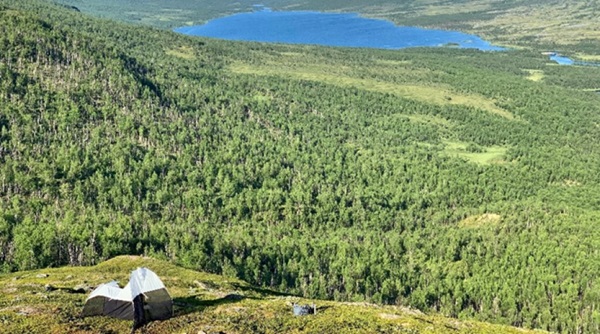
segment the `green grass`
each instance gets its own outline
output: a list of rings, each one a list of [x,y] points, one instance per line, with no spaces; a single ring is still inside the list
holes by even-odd
[[[502,39],[525,39],[529,37],[534,37],[538,43],[554,42],[565,45],[574,44],[587,40],[600,40],[600,23],[596,18],[595,8],[586,3],[568,1],[566,2],[559,2],[531,4],[526,4],[508,9],[501,14],[490,20],[482,21],[476,23],[478,30],[503,30]]]
[[[499,214],[486,213],[481,215],[470,216],[464,219],[458,223],[458,226],[462,228],[477,228],[484,227],[497,226],[501,222],[502,218]]]
[[[192,47],[186,46],[181,46],[181,47],[173,49],[168,50],[164,51],[169,55],[180,58],[188,60],[192,60],[196,59],[196,56]]]
[[[469,150],[469,144],[457,141],[444,141],[445,146],[443,153],[448,156],[455,156],[466,159],[471,162],[481,164],[504,163],[503,158],[508,148],[499,146],[479,147],[478,152]]]
[[[387,93],[418,101],[440,105],[461,105],[483,110],[510,120],[514,119],[513,114],[506,110],[496,106],[495,101],[480,95],[456,92],[449,85],[441,84],[423,84],[414,82],[399,82],[379,80],[375,78],[359,77],[350,71],[350,67],[336,66],[320,63],[297,63],[292,67],[284,66],[274,63],[270,63],[263,65],[252,65],[238,62],[233,64],[229,68],[232,73],[267,76],[291,77],[300,80],[312,81],[344,87],[351,87],[379,93]],[[388,66],[387,71],[383,69],[383,73],[393,73],[393,79],[402,78],[402,68]],[[419,75],[419,70],[415,71],[405,70],[413,76],[425,77],[427,70],[423,69]]]
[[[149,267],[160,276],[173,298],[175,305],[174,317],[166,321],[149,323],[144,333],[199,333],[203,332],[250,333],[456,333],[537,333],[541,332],[479,322],[453,319],[399,306],[382,306],[365,303],[343,303],[319,300],[310,300],[266,290],[255,288],[240,280],[184,269],[167,262],[145,257],[120,256],[93,267],[66,267],[31,271],[0,275],[0,333],[127,333],[132,322],[103,317],[78,318],[87,295],[67,292],[78,284],[98,285],[116,278],[123,286],[127,282],[129,271],[141,266]],[[318,305],[318,312],[315,316],[297,317],[292,315],[291,306],[293,302]],[[44,287],[47,283],[59,289],[47,293]],[[37,278],[38,273],[49,276]]]
[[[463,2],[461,6],[457,6],[456,4],[448,4],[444,1],[430,1],[432,2],[426,1],[421,10],[422,15],[432,16],[439,15],[458,14],[483,11],[489,10],[493,8],[493,1]]]
[[[528,69],[527,69],[522,70],[528,74],[528,75],[526,78],[529,80],[536,82],[542,81],[545,75],[543,71],[542,70]]]

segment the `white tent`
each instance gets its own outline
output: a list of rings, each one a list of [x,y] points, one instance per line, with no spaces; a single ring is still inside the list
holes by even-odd
[[[160,278],[153,272],[146,268],[139,268],[131,273],[129,282],[122,290],[115,281],[100,285],[90,295],[87,299],[82,312],[82,316],[89,316],[102,315],[129,320],[134,320],[134,328],[139,327],[152,320],[163,320],[172,317],[172,300]]]

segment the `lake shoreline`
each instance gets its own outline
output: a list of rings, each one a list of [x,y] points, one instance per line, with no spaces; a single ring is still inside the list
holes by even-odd
[[[437,47],[470,48],[485,51],[502,51],[506,48],[493,45],[477,36],[457,31],[421,28],[417,27],[397,26],[390,21],[363,17],[356,13],[327,13],[312,11],[273,11],[267,9],[258,11],[236,14],[211,20],[204,25],[179,27],[173,30],[182,34],[229,40],[275,43],[315,45],[339,47],[373,48],[378,49],[398,49],[414,47]]]

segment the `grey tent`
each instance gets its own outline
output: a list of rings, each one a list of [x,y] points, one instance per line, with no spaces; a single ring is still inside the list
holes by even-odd
[[[139,268],[131,273],[129,282],[124,288],[120,288],[117,283],[114,281],[101,285],[94,290],[87,299],[82,312],[82,316],[89,316],[102,315],[134,321],[134,329],[142,326],[148,322],[154,320],[163,320],[171,317],[173,302],[164,285],[157,275],[147,268]]]

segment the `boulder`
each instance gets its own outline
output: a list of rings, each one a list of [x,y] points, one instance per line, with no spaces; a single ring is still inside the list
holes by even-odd
[[[92,287],[86,284],[80,284],[71,289],[72,294],[73,293],[79,293],[84,294],[92,291],[93,289]]]

